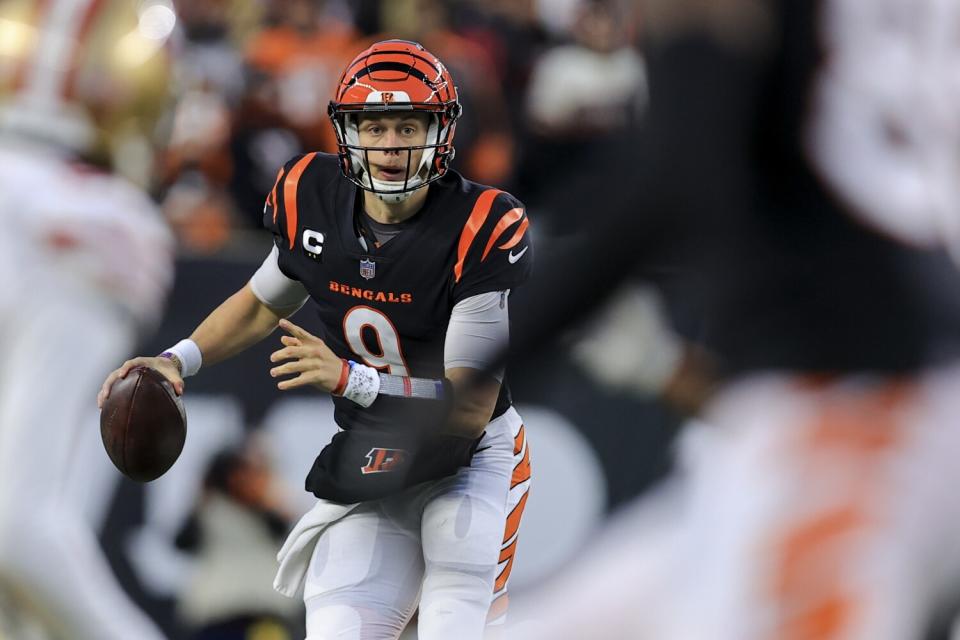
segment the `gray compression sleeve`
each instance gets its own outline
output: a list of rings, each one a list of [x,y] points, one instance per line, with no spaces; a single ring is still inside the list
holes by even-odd
[[[446,369],[461,367],[486,370],[496,357],[508,346],[509,340],[508,291],[495,291],[472,296],[461,301],[454,306],[448,326],[444,352],[444,365]],[[503,377],[502,369],[494,376],[501,382]]]
[[[485,370],[511,339],[507,302],[508,291],[492,291],[467,298],[454,305],[447,328],[447,336],[443,352],[443,365],[446,370],[458,367]],[[425,378],[412,378],[381,373],[377,394],[405,398],[423,398],[437,401],[444,397],[444,381]],[[351,370],[351,377],[355,368],[359,376],[363,368],[370,369],[370,376],[374,371],[372,367],[358,367],[354,365]],[[495,375],[498,381],[503,382],[503,371]]]
[[[494,358],[508,345],[509,331],[507,300],[509,291],[483,293],[465,299],[453,307],[446,335],[444,361],[445,369],[463,367],[486,370]],[[347,388],[342,395],[364,406],[369,406],[378,395],[439,400],[444,398],[445,390],[444,380],[407,377],[378,372],[373,367],[351,362]],[[495,377],[502,382],[502,371]]]
[[[299,281],[288,278],[280,269],[278,262],[279,258],[279,249],[275,246],[250,281],[251,288],[257,299],[266,306],[275,310],[292,313],[301,307],[305,303],[309,296],[306,289]]]

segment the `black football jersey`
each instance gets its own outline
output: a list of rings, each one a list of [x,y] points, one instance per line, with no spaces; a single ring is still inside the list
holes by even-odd
[[[314,152],[293,158],[282,168],[264,209],[264,225],[272,231],[279,254],[279,267],[285,275],[302,283],[310,293],[312,308],[323,324],[325,341],[335,354],[395,375],[439,379],[444,377],[443,351],[447,327],[453,307],[466,298],[483,293],[513,289],[529,277],[534,255],[524,206],[509,193],[468,181],[452,170],[431,185],[423,208],[403,225],[403,231],[380,247],[369,236],[361,243],[362,223],[359,217],[362,191],[342,175],[337,156]],[[405,399],[381,396],[366,410],[347,399],[334,397],[336,423],[342,428],[396,429],[396,416],[404,414]],[[510,406],[509,390],[504,383],[493,417],[497,417]]]

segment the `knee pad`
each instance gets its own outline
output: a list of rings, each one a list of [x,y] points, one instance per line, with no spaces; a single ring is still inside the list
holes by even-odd
[[[307,635],[306,640],[346,640],[359,639],[362,624],[358,610],[346,605],[327,605],[312,607],[311,601],[307,601],[306,619]]]
[[[493,596],[493,574],[495,567],[435,566],[429,568],[424,583],[420,606],[420,621],[438,616],[456,615],[485,620]]]
[[[373,608],[365,608],[344,604],[335,604],[310,598],[306,603],[306,619],[307,635],[305,640],[392,640],[398,637],[405,627],[409,616],[405,615],[395,615]]]

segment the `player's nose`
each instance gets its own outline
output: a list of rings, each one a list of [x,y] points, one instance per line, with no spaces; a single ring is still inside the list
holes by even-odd
[[[388,128],[384,137],[384,146],[388,148],[387,153],[395,155],[401,153],[396,149],[392,149],[400,146],[400,138],[398,132],[392,128]]]

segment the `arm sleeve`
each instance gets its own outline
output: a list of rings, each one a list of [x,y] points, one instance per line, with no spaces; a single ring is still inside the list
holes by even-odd
[[[269,308],[286,311],[290,309],[297,310],[307,301],[309,295],[305,287],[298,281],[287,277],[281,270],[279,266],[279,250],[275,245],[269,254],[250,280],[251,289],[259,301]]]
[[[509,342],[508,291],[492,291],[467,298],[454,305],[447,330],[444,353],[444,363],[445,369],[464,367],[482,370],[488,370],[502,350],[506,348]],[[503,369],[491,373],[502,383]]]

